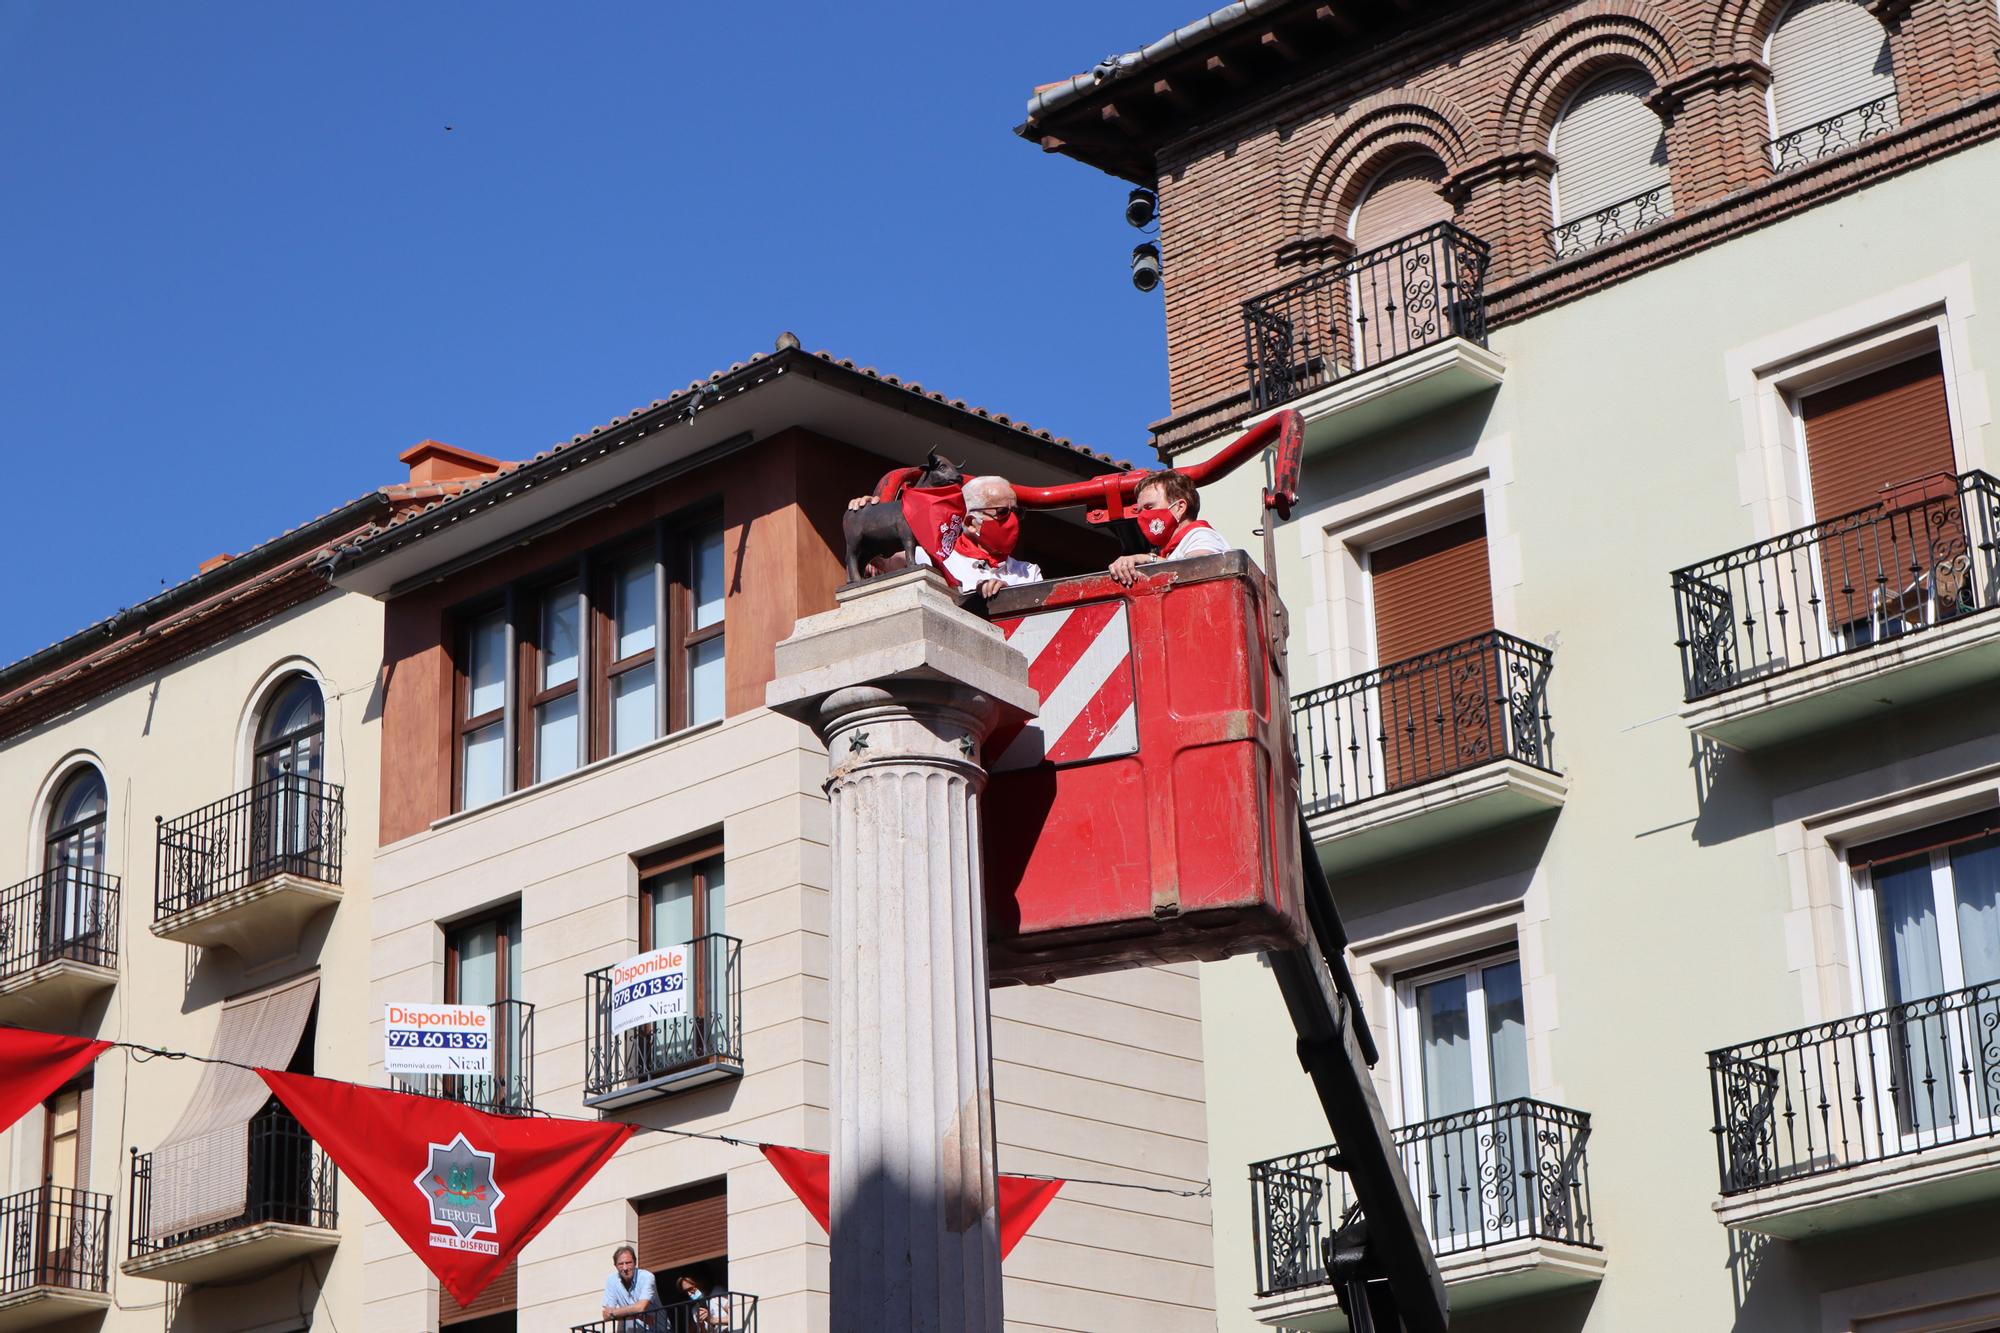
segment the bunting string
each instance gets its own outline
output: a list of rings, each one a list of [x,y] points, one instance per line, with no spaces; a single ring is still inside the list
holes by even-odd
[[[1008,1172],[1018,1178],[1136,1191],[1182,1198],[1212,1198],[1212,1182],[1204,1181],[1199,1187],[1187,1188],[1070,1176],[1057,1176],[1028,1172]],[[262,1068],[220,1057],[120,1040],[107,1042],[107,1046],[127,1051],[138,1064],[158,1059],[224,1065],[259,1074],[266,1072]],[[634,1135],[661,1134],[688,1139],[711,1141],[761,1152],[767,1148],[808,1152],[817,1151],[711,1131],[697,1131],[664,1126],[633,1125]],[[600,1122],[560,1116],[535,1107],[518,1112],[519,1118],[533,1118],[592,1125]],[[367,1089],[397,1091],[346,1079],[327,1079],[323,1081]]]

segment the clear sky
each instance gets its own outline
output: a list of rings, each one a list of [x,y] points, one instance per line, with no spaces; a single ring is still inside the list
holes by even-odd
[[[1029,90],[1155,38],[1211,6],[1038,0],[988,5],[442,0],[318,3],[0,1],[0,560],[7,572],[0,661],[11,661],[189,576],[204,557],[243,549],[400,475],[396,453],[426,435],[504,458],[524,457],[798,333],[804,342],[1137,460],[1166,400],[1161,299],[1130,288],[1124,184],[1014,137]]]

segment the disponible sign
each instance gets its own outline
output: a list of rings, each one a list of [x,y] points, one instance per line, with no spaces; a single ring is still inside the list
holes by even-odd
[[[659,1022],[688,1018],[691,1013],[692,968],[688,946],[677,946],[639,954],[613,967],[611,982],[612,1023],[614,1034]]]
[[[389,1005],[385,1006],[385,1067],[391,1074],[491,1074],[493,1070],[492,1048],[493,1014],[491,1007],[472,1005]]]

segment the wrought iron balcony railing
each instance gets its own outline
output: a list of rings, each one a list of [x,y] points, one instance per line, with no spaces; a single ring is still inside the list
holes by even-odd
[[[1292,707],[1294,747],[1301,767],[1302,807],[1310,815],[1415,786],[1505,758],[1553,772],[1551,719],[1546,702],[1552,651],[1498,631],[1491,632],[1294,697]]]
[[[136,1258],[265,1223],[282,1223],[324,1230],[337,1228],[337,1174],[330,1160],[294,1118],[280,1106],[272,1104],[249,1121],[247,1136],[248,1169],[245,1211],[237,1217],[170,1234],[156,1234],[152,1228],[152,1155],[133,1150],[128,1213],[129,1256]]]
[[[0,1297],[39,1287],[57,1287],[86,1292],[105,1292],[107,1284],[112,1202],[109,1196],[55,1186],[51,1183],[0,1199]]]
[[[737,1292],[719,1292],[707,1296],[699,1303],[680,1302],[642,1316],[631,1316],[571,1325],[570,1333],[757,1333],[757,1296]],[[677,1299],[678,1293],[667,1290],[670,1274],[656,1274],[662,1284],[662,1300]]]
[[[1550,228],[1549,235],[1555,259],[1564,260],[1617,240],[1672,216],[1673,210],[1670,186],[1661,185],[1617,203]]]
[[[175,819],[158,821],[156,841],[156,920],[197,907],[218,896],[284,874],[335,885],[341,881],[345,802],[342,787],[299,776],[285,775],[269,779]]]
[[[393,1084],[399,1090],[463,1103],[485,1111],[503,1114],[527,1114],[534,1109],[534,1004],[525,1001],[509,1000],[493,1004],[493,1073],[485,1074],[396,1075]]]
[[[1303,277],[1244,303],[1243,314],[1253,410],[1264,410],[1405,354],[1458,336],[1484,345],[1486,330],[1483,281],[1490,252],[1485,242],[1451,224],[1437,224],[1332,267]]]
[[[1877,504],[1673,572],[1686,699],[1691,703],[1734,687],[1952,623],[2000,603],[2000,482],[1980,471],[1956,477],[1943,474],[1895,488]]]
[[[1896,129],[1899,123],[1899,110],[1895,94],[1889,93],[1854,108],[1767,141],[1774,172],[1783,173],[1798,169]]]
[[[52,962],[65,960],[116,968],[118,955],[118,913],[120,882],[117,876],[71,867],[58,867],[0,891],[0,978],[10,977]]]
[[[1841,1171],[2000,1133],[2000,983],[1990,983],[1880,1009],[1711,1052],[1709,1059],[1721,1193],[1731,1195],[1794,1179]]]
[[[1485,1250],[1510,1241],[1538,1239],[1597,1249],[1586,1153],[1591,1121],[1586,1113],[1522,1098],[1393,1130],[1393,1142],[1437,1256]],[[1333,1165],[1338,1148],[1333,1146],[1253,1164],[1250,1170],[1258,1294],[1267,1296],[1328,1283],[1324,1248],[1353,1206],[1344,1177]]]
[[[691,1070],[717,1064],[742,1066],[742,985],[739,939],[712,933],[689,942],[692,970],[688,1015],[618,1032],[613,1027],[612,968],[605,968],[586,973],[586,1103],[601,1102],[636,1093]]]

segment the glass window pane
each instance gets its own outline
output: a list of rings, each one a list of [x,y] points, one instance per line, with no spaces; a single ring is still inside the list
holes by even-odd
[[[652,901],[652,947],[659,948],[686,943],[694,937],[694,882],[693,867],[683,867],[654,878],[649,885]]]
[[[522,972],[523,962],[521,926],[518,915],[507,918],[505,932],[507,939],[507,988],[501,998],[510,1000],[522,998]]]
[[[654,667],[650,664],[625,671],[612,679],[612,753],[621,753],[654,738],[656,733],[656,685]]]
[[[717,856],[704,861],[701,865],[706,884],[706,911],[705,934],[726,934],[726,929],[723,857]]]
[[[718,529],[700,535],[695,539],[694,548],[692,585],[694,606],[692,627],[697,629],[718,623],[723,619],[725,575],[723,533]]]
[[[697,645],[689,651],[688,704],[688,722],[690,726],[718,719],[724,715],[724,639],[720,636]]]
[[[1487,967],[1481,971],[1487,1024],[1487,1039],[1494,1103],[1499,1103],[1529,1096],[1526,1064],[1525,1017],[1520,965],[1516,960]]]
[[[494,800],[504,794],[505,749],[503,723],[495,722],[466,735],[464,739],[462,808],[471,808]]]
[[[1938,994],[1945,990],[1929,855],[1923,855],[1875,867],[1870,872],[1878,900],[1884,958],[1884,994],[1891,1005]]]
[[[578,695],[574,693],[536,708],[536,781],[545,781],[573,771],[578,765]]]
[[[506,630],[504,613],[495,612],[474,622],[468,636],[469,661],[467,667],[469,685],[466,717],[480,716],[501,707],[505,697],[505,650]]]
[[[620,573],[616,593],[617,644],[614,657],[619,661],[655,647],[656,593],[654,561],[649,557],[626,566]]]
[[[1416,992],[1424,1097],[1424,1117],[1434,1118],[1473,1108],[1474,1089],[1467,978],[1458,974],[1419,987]]]
[[[496,922],[488,921],[456,932],[458,960],[456,993],[452,1002],[470,1005],[490,1005],[498,1000],[499,928]]]
[[[576,583],[570,582],[560,585],[546,594],[543,604],[543,627],[540,645],[542,656],[542,688],[547,689],[575,680],[578,672],[579,616],[580,610]]]
[[[1971,986],[2000,981],[2000,838],[1989,838],[1953,848],[1951,856],[1964,985]]]

